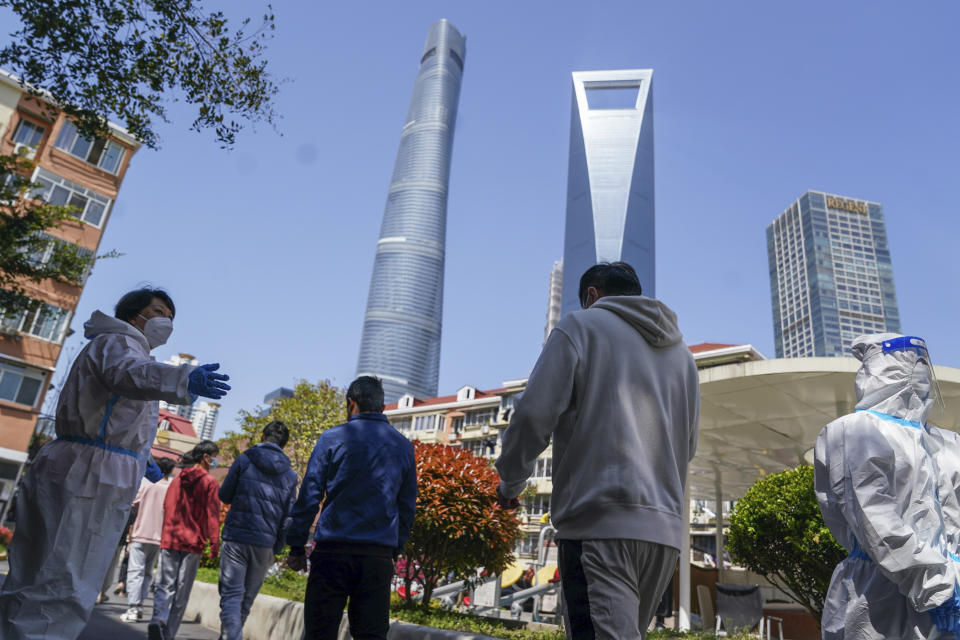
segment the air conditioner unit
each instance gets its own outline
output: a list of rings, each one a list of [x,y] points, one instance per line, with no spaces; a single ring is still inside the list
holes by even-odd
[[[34,148],[22,143],[17,143],[14,148],[13,156],[21,156],[27,159],[32,160],[34,159],[36,152],[36,148]]]
[[[489,433],[490,429],[490,426],[488,425],[482,425],[481,429],[481,433],[485,434]]]

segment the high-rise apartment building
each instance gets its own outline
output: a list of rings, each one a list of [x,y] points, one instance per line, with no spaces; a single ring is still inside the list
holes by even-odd
[[[574,72],[563,265],[566,276],[563,283],[562,314],[579,309],[578,288],[580,276],[591,266],[599,262],[626,261],[636,269],[645,295],[655,297],[655,226],[652,69]]]
[[[39,262],[49,261],[56,243],[68,243],[79,248],[79,253],[92,258],[97,251],[131,158],[141,145],[121,129],[112,126],[109,139],[89,140],[78,135],[76,127],[63,113],[23,89],[15,77],[0,70],[0,155],[21,154],[35,162],[30,178],[40,185],[34,196],[55,204],[75,206],[73,217],[46,231],[47,247],[31,258]],[[85,282],[85,276],[79,283],[54,280],[24,283],[27,294],[41,304],[36,310],[3,317],[0,321],[0,502],[9,490],[27,456],[27,450],[58,359]]]
[[[190,405],[173,405],[161,400],[159,408],[190,420],[199,440],[212,440],[221,404],[205,399],[198,399]],[[164,363],[174,366],[188,365],[197,366],[200,362],[191,354],[182,353],[173,356]]]
[[[544,341],[546,340],[561,318],[562,293],[563,281],[563,260],[555,262],[551,271],[549,285],[548,303],[545,328]]]
[[[808,190],[766,228],[776,351],[777,358],[848,355],[852,340],[859,335],[880,332],[900,332],[900,321],[882,205],[874,202]]]
[[[464,65],[466,39],[445,19],[431,25],[421,58],[410,107],[403,127],[375,256],[358,360],[357,375],[376,375],[382,379],[388,403],[407,393],[422,397],[435,395],[438,385],[442,317],[447,195],[455,124]]]

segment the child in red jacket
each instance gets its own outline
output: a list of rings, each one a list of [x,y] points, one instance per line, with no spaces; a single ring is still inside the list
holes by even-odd
[[[183,456],[183,462],[189,466],[173,479],[165,496],[161,551],[160,574],[156,592],[152,619],[148,627],[148,640],[172,640],[176,636],[194,581],[205,544],[209,541],[211,557],[217,557],[219,542],[219,524],[220,502],[217,494],[219,483],[207,471],[217,465],[218,445],[206,439]]]

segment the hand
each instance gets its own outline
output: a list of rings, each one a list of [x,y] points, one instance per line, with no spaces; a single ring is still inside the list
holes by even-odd
[[[225,374],[214,373],[220,366],[218,362],[213,364],[204,364],[199,366],[192,371],[189,377],[188,390],[191,394],[216,399],[220,399],[231,389],[230,385],[225,384],[223,381],[229,380],[229,376]]]
[[[217,559],[217,558],[219,554],[219,546],[217,545],[211,545],[209,552],[209,555],[210,559]]]
[[[497,492],[497,497],[500,508],[506,510],[514,510],[520,507],[520,502],[518,498],[508,498],[504,497],[498,485]]]
[[[307,567],[306,556],[304,555],[297,556],[289,555],[286,559],[286,564],[291,570],[299,572],[301,571],[305,571]]]

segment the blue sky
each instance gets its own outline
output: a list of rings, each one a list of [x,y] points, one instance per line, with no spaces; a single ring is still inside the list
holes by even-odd
[[[677,311],[686,342],[752,343],[770,358],[774,353],[764,227],[806,190],[815,189],[878,201],[884,205],[904,332],[926,336],[936,363],[960,367],[960,344],[955,333],[960,304],[953,290],[958,277],[957,152],[960,135],[958,72],[960,5],[950,2],[498,2],[310,3],[275,1],[277,31],[268,53],[274,74],[286,79],[278,98],[279,134],[265,126],[242,134],[233,152],[221,151],[210,135],[189,132],[190,113],[173,108],[160,151],[142,150],[134,157],[101,246],[126,255],[97,265],[82,297],[60,369],[81,344],[81,323],[96,308],[108,309],[124,291],[147,281],[170,290],[179,308],[171,343],[155,352],[160,360],[180,350],[223,364],[235,387],[224,403],[217,434],[233,428],[238,409],[256,407],[265,393],[303,378],[347,385],[353,376],[374,250],[399,137],[428,26],[445,16],[467,36],[467,59],[454,147],[448,214],[446,281],[440,391],[449,394],[465,383],[488,388],[529,373],[542,343],[550,267],[562,254],[572,70],[654,68],[658,296]],[[231,15],[260,14],[262,3],[224,3]]]

